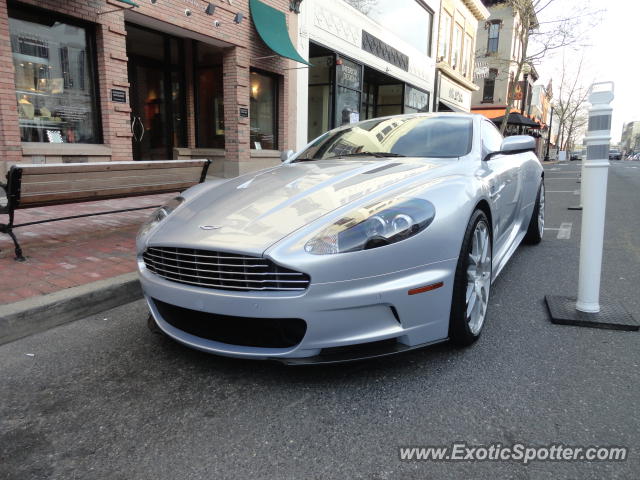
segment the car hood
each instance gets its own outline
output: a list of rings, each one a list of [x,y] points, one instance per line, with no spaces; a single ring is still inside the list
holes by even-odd
[[[150,236],[147,244],[159,246],[177,246],[228,251],[238,251],[260,255],[271,245],[322,216],[377,191],[418,176],[423,180],[443,175],[456,163],[455,159],[435,160],[404,158],[398,159],[328,160],[292,163],[242,176],[216,185],[199,185],[193,198],[186,192],[187,201],[163,222]]]

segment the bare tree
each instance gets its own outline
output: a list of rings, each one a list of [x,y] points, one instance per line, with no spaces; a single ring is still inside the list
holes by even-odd
[[[563,55],[561,75],[558,92],[554,106],[554,111],[558,120],[558,133],[557,150],[571,150],[578,136],[583,130],[586,124],[587,119],[586,108],[586,102],[589,92],[589,87],[591,82],[584,84],[583,77],[584,56],[581,56],[575,69],[572,69]]]
[[[526,65],[536,65],[549,54],[557,50],[569,47],[577,48],[585,46],[584,41],[589,36],[585,33],[599,20],[601,11],[592,10],[588,5],[571,3],[572,13],[568,15],[544,21],[540,21],[541,14],[545,13],[557,0],[505,0],[497,3],[503,3],[512,8],[514,17],[515,40],[521,46],[514,58],[500,59],[508,65],[509,72],[515,67],[513,79],[509,84],[507,96],[507,107],[500,128],[501,134],[505,132],[509,114],[513,108],[518,81]]]
[[[378,0],[344,0],[358,10],[364,14],[367,15],[371,10],[378,2]]]

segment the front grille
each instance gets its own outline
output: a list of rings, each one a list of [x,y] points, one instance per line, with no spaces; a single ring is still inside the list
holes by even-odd
[[[143,253],[143,259],[148,270],[168,280],[185,284],[217,289],[232,290],[299,291],[304,290],[308,287],[310,280],[307,274],[284,268],[265,258],[236,254],[186,248],[162,247],[150,247]]]
[[[152,299],[162,319],[174,327],[187,333],[203,338],[227,344],[245,346],[267,348],[290,348],[300,343],[305,335],[307,326],[304,320],[296,318],[260,318],[240,317],[208,313],[189,309],[165,303],[156,299]]]

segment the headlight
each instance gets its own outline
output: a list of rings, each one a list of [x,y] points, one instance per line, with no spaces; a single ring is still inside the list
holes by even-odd
[[[169,215],[181,204],[186,200],[182,197],[175,197],[168,202],[164,205],[153,212],[149,218],[141,227],[138,233],[138,236],[143,236],[147,234],[150,230],[162,221]]]
[[[435,207],[428,201],[416,198],[395,198],[377,202],[354,211],[339,220],[308,241],[304,247],[306,252],[319,255],[349,252],[370,249],[398,242],[410,237],[425,229],[433,220],[435,216]]]

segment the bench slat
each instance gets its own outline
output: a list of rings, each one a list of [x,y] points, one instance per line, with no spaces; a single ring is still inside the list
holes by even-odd
[[[159,169],[176,168],[203,167],[207,160],[168,160],[166,161],[158,161],[146,162],[142,161],[122,162],[103,162],[81,163],[43,164],[19,164],[15,166],[22,169],[24,175],[38,175],[56,173],[106,172],[129,170],[138,170]]]
[[[20,206],[23,207],[40,205],[39,206],[58,204],[86,202],[87,201],[94,201],[131,196],[157,194],[161,193],[178,192],[186,189],[195,184],[192,181],[187,183],[170,185],[161,190],[150,190],[149,186],[143,186],[120,188],[113,188],[100,191],[88,192],[84,191],[80,192],[49,193],[43,194],[35,194],[21,199]]]
[[[198,183],[200,178],[201,170],[196,168],[177,172],[165,173],[156,171],[143,175],[116,176],[89,178],[78,174],[56,175],[40,176],[23,176],[21,198],[33,193],[43,192],[84,191],[91,191],[102,188],[109,188],[115,186],[136,186],[140,185],[161,186],[169,184],[191,182]]]
[[[116,181],[102,181],[99,183],[86,183],[82,185],[56,184],[44,184],[40,185],[34,184],[28,186],[21,196],[21,204],[27,203],[29,198],[33,196],[48,194],[56,194],[63,195],[68,193],[80,196],[84,193],[87,197],[92,197],[96,195],[96,191],[103,190],[109,190],[115,188],[123,188],[146,187],[151,194],[158,190],[162,191],[177,185],[189,184],[191,186],[198,183],[189,178],[175,178],[168,181],[159,183],[157,182],[146,182],[141,179],[136,183],[128,183],[124,185]]]

